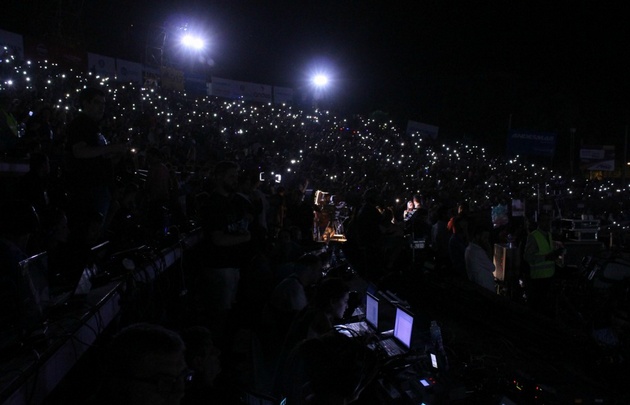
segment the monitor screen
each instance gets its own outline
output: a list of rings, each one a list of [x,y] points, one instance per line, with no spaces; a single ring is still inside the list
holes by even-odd
[[[47,252],[42,252],[23,260],[19,263],[22,271],[22,277],[27,280],[33,286],[36,302],[44,307],[48,304],[50,297],[48,278],[48,257]]]
[[[432,353],[430,353],[431,364],[433,368],[437,369],[438,367],[438,363],[436,354]]]
[[[110,241],[105,241],[90,248],[90,251],[88,261],[85,265],[95,265],[100,266],[105,263],[108,258],[108,252],[110,248]]]
[[[42,326],[44,319],[43,310],[48,304],[50,298],[47,277],[47,272],[48,258],[46,252],[22,260],[19,264],[21,271],[21,285],[18,290],[20,306],[20,323],[22,328],[29,334]]]
[[[368,282],[367,289],[366,289],[368,294],[369,293],[373,295],[377,294],[378,290],[378,288],[374,283],[370,282]]]
[[[412,331],[413,323],[413,316],[398,306],[396,309],[396,314],[394,330],[394,337],[400,341],[406,348],[410,349]]]
[[[98,274],[98,270],[96,264],[91,266],[86,266],[83,271],[74,291],[74,295],[77,296],[85,295],[89,293],[92,287],[92,278]]]
[[[366,322],[370,325],[375,329],[379,328],[378,327],[378,313],[379,309],[378,306],[379,302],[377,298],[368,292],[366,295]]]

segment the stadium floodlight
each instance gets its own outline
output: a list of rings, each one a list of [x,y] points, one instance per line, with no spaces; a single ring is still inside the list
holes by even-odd
[[[332,63],[324,59],[312,61],[309,67],[305,70],[303,80],[303,93],[302,97],[304,101],[311,100],[313,109],[318,109],[324,100],[330,100],[325,104],[330,104],[331,97],[334,92],[337,85],[336,73],[332,67]]]
[[[204,49],[205,45],[205,41],[200,37],[195,36],[190,34],[186,34],[181,37],[181,42],[185,47],[190,48],[196,50],[200,50]]]
[[[321,88],[327,86],[329,82],[329,78],[326,75],[322,74],[317,74],[312,78],[312,82],[316,87]]]

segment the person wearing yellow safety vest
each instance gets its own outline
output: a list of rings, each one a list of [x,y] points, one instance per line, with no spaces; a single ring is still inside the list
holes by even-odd
[[[552,291],[554,280],[556,261],[562,253],[563,249],[556,246],[560,243],[553,241],[551,230],[551,219],[549,215],[545,214],[541,214],[538,218],[537,228],[528,235],[523,258],[529,266],[529,279],[526,285],[527,300],[530,308],[537,312],[553,317],[554,315],[554,303],[552,295]]]

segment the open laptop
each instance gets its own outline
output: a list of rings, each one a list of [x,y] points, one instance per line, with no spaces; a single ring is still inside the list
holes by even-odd
[[[374,295],[366,291],[365,317],[365,322],[372,331],[379,332],[379,299]]]
[[[19,261],[20,273],[19,299],[20,325],[23,333],[28,336],[44,327],[45,320],[44,313],[44,309],[49,299],[49,291],[47,277],[48,263],[46,251]]]
[[[405,309],[400,307],[396,307],[396,312],[395,323],[393,332],[393,336],[380,341],[376,344],[385,352],[388,357],[395,357],[406,353],[410,350],[414,317],[412,313]]]
[[[379,299],[374,295],[366,291],[365,302],[365,320],[363,321],[350,323],[342,325],[337,325],[339,326],[338,330],[341,332],[348,331],[347,335],[357,335],[361,336],[370,333],[375,333],[379,332],[378,326],[379,324]]]
[[[81,299],[85,298],[92,288],[92,278],[97,274],[98,270],[96,265],[85,266],[79,277],[71,290],[63,291],[51,296],[49,303],[48,308],[53,308],[61,306],[72,299]]]
[[[50,310],[56,307],[60,307],[72,298],[82,298],[86,296],[91,289],[91,278],[96,274],[97,270],[96,265],[86,265],[81,272],[76,274],[68,286],[60,289],[51,289],[48,280],[48,253],[44,251],[21,261],[19,264],[22,272],[22,276],[25,283],[32,285],[31,292],[33,296],[28,298],[31,301],[38,307],[43,316]]]

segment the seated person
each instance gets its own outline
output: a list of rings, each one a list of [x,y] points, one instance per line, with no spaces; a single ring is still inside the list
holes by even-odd
[[[235,393],[238,392],[222,382],[216,383],[218,376],[220,379],[221,366],[220,357],[221,351],[214,345],[211,332],[207,328],[200,326],[192,326],[181,331],[180,334],[186,346],[185,353],[187,365],[194,374],[189,386],[186,387],[186,393],[182,401],[184,405],[207,404],[211,400],[218,403],[236,403]]]
[[[185,346],[181,338],[176,332],[157,325],[141,323],[132,325],[124,329],[115,336],[108,347],[105,358],[104,377],[101,381],[101,385],[97,393],[88,400],[88,404],[108,405],[115,404],[140,405],[178,405],[185,394],[185,382],[190,379],[190,371],[187,366],[184,353]]]
[[[296,313],[305,308],[308,304],[307,294],[305,289],[316,284],[322,276],[322,264],[320,259],[316,256],[312,254],[307,254],[298,259],[295,264],[294,273],[288,276],[275,287],[272,293],[270,301],[270,305],[274,311],[284,313]]]
[[[491,258],[492,248],[490,241],[490,232],[488,228],[482,225],[474,225],[470,233],[470,242],[465,251],[465,261],[467,274],[469,280],[490,291],[496,292],[496,287],[494,279],[494,275],[495,267]]]
[[[294,273],[287,277],[274,288],[269,301],[263,309],[260,326],[257,331],[257,335],[260,341],[264,355],[269,359],[277,359],[281,346],[294,319],[299,312],[306,308],[309,302],[307,295],[307,288],[311,288],[320,280],[322,273],[322,262],[318,256],[311,254],[307,254],[298,259],[294,267]]]
[[[293,321],[284,341],[282,348],[276,362],[276,370],[274,387],[275,391],[279,388],[278,384],[281,380],[288,355],[293,348],[297,346],[300,342],[306,339],[318,337],[330,333],[338,334],[333,326],[342,319],[347,308],[350,290],[347,284],[341,278],[329,278],[324,280],[317,286],[317,290],[312,304],[302,310]]]
[[[340,278],[329,278],[322,281],[317,287],[316,293],[312,304],[302,310],[292,324],[285,342],[289,350],[301,340],[320,336],[329,332],[334,331],[334,325],[338,323],[343,317],[348,305],[349,296],[350,290],[347,284]]]
[[[320,337],[306,340],[300,343],[289,355],[281,390],[290,404],[328,405],[347,404],[354,402],[377,374],[379,367],[376,356],[363,345],[357,341],[339,334],[329,334]]]

